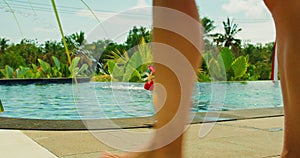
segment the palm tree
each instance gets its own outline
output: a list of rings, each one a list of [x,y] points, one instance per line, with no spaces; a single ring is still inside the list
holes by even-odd
[[[0,38],[0,54],[4,54],[7,47],[9,46],[8,43],[9,40],[5,38]]]
[[[241,41],[240,39],[236,39],[235,36],[243,29],[239,28],[238,29],[238,24],[233,23],[233,20],[230,20],[228,16],[226,21],[227,22],[223,21],[224,32],[225,30],[224,34],[218,33],[212,35],[214,42],[218,43],[217,44],[217,45],[221,44],[225,47],[231,48],[232,47],[240,46],[241,45]]]
[[[74,33],[70,35],[64,37],[69,50],[72,53],[70,54],[71,56],[75,55],[82,45],[83,46],[85,43],[85,37],[84,32],[80,31],[79,33]]]
[[[203,17],[202,19],[201,17],[201,22],[203,29],[203,34],[204,50],[205,52],[214,50],[215,46],[213,44],[212,40],[213,34],[211,34],[211,30],[212,31],[217,27],[214,25],[214,21],[210,19],[207,17]]]
[[[201,22],[203,27],[203,31],[205,36],[210,36],[210,34],[208,34],[216,28],[215,24],[214,26],[214,21],[208,18],[209,17],[205,17],[201,19]]]
[[[85,36],[83,31],[81,31],[78,33],[72,34],[71,37],[76,43],[78,46],[83,46],[81,45],[85,44]]]

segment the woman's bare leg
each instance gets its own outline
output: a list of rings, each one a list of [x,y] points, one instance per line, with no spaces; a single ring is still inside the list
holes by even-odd
[[[159,8],[162,7],[170,8],[186,14],[195,21],[200,21],[198,11],[194,0],[154,0],[153,3],[154,8],[153,13],[153,21],[154,25],[152,45],[153,57],[154,62],[160,61],[160,63],[155,63],[156,75],[155,83],[160,84],[165,88],[165,92],[157,87],[154,88],[157,97],[158,107],[162,105],[160,104],[165,100],[156,116],[158,121],[155,127],[158,131],[159,130],[169,124],[171,127],[166,129],[166,133],[171,133],[175,130],[181,133],[179,137],[172,142],[161,149],[161,150],[174,153],[175,157],[182,157],[182,145],[183,135],[185,127],[185,123],[187,123],[188,115],[191,105],[191,98],[196,78],[196,71],[200,63],[200,56],[201,32],[199,23],[188,23],[186,19],[182,19],[175,13],[168,16],[167,10],[162,12]],[[160,49],[160,45],[165,45],[176,50],[176,52],[171,49]],[[169,68],[167,63],[172,63],[172,61],[179,64]],[[184,70],[188,71],[190,68],[193,74],[189,73],[184,75],[181,71]],[[180,60],[187,60],[188,64],[180,64]],[[183,58],[176,57],[175,53],[180,53]],[[172,55],[164,58],[169,50]],[[177,20],[178,26],[171,25]],[[158,7],[158,11],[156,11],[155,7]],[[170,128],[172,127],[177,129]]]
[[[158,109],[160,109],[156,115],[157,122],[154,127],[157,130],[153,142],[149,147],[155,149],[151,151],[138,153],[129,153],[122,155],[103,154],[102,158],[182,158],[182,145],[184,129],[187,122],[191,101],[191,96],[194,88],[195,74],[196,70],[200,64],[200,54],[199,49],[201,42],[201,31],[198,23],[199,19],[198,12],[194,0],[153,0],[153,22],[154,24],[152,45],[154,66],[155,66],[155,84],[154,93]],[[196,21],[196,23],[188,23],[183,19],[179,20],[177,14],[168,14],[168,9],[164,10],[163,7],[175,10]],[[167,63],[174,62],[180,63],[182,60],[186,60],[189,64],[176,65],[170,68]],[[181,26],[171,26],[172,30],[161,28],[158,27],[160,26],[168,28],[175,20]],[[187,69],[191,69],[190,73],[186,76],[181,76],[185,73],[176,74],[176,71],[186,71]],[[170,142],[167,137],[174,134],[174,139]],[[174,57],[177,51],[183,58]],[[166,53],[174,53],[166,59]],[[156,149],[157,145],[163,147]],[[182,89],[182,84],[185,87]],[[181,80],[182,77],[186,79]]]
[[[283,149],[281,157],[284,158],[300,158],[300,29],[300,0],[265,0],[265,3],[269,9],[273,16],[275,22],[276,28],[277,43],[279,62],[279,67],[282,90],[284,105],[285,117],[284,136],[284,140]]]

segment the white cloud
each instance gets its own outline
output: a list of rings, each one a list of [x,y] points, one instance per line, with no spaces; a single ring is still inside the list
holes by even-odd
[[[265,6],[264,5],[262,0],[229,0],[229,2],[222,5],[222,9],[229,13],[244,13],[245,16],[253,18],[263,18],[267,17],[268,13]]]
[[[274,21],[264,21],[266,22],[256,23],[244,23],[240,25],[239,25],[243,30],[238,34],[238,38],[240,38],[244,41],[246,41],[252,43],[262,43],[273,42],[275,39],[275,28],[273,22]]]

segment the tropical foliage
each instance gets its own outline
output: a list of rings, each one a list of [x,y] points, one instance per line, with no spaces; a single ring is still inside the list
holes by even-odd
[[[58,41],[46,41],[41,44],[36,41],[27,39],[22,39],[18,44],[9,43],[9,39],[4,38],[0,38],[0,78],[42,78],[73,77],[76,75],[91,77],[93,81],[119,81],[142,82],[142,75],[147,70],[147,66],[151,64],[151,48],[147,43],[151,42],[151,30],[148,30],[144,27],[133,27],[129,32],[126,40],[122,43],[117,43],[109,39],[94,41],[90,43],[85,43],[85,34],[81,31],[64,37],[66,45],[64,45],[64,40]],[[241,30],[232,20],[228,19],[223,22],[224,29],[224,33],[211,33],[215,27],[213,21],[205,16],[202,20],[205,36],[205,48],[203,57],[204,61],[198,71],[198,80],[202,82],[218,80],[265,80],[270,79],[271,67],[271,58],[273,47],[273,43],[263,44],[241,44],[241,40],[235,37]],[[67,46],[71,61],[69,62],[65,46]]]
[[[128,51],[125,51],[122,53],[118,51],[112,52],[113,56],[114,57],[107,62],[109,74],[111,75],[113,81],[119,81],[126,82],[124,81],[137,82],[143,82],[142,75],[148,68],[148,64],[149,66],[152,62],[152,57],[149,45],[145,43],[144,39],[142,37],[140,44],[136,47],[138,48],[133,48],[133,52],[131,56],[130,57]]]
[[[50,64],[46,62],[41,59],[37,59],[39,63],[37,67],[37,65],[33,64],[29,67],[25,67],[21,66],[15,69],[11,67],[8,65],[5,66],[5,68],[0,70],[1,74],[2,74],[3,78],[7,79],[18,78],[59,78],[64,77],[73,78],[77,76],[81,76],[85,77],[85,76],[84,72],[88,70],[88,66],[89,65],[85,64],[78,68],[78,64],[80,60],[79,56],[74,58],[69,66],[66,64],[61,63],[55,56],[51,56],[55,64],[55,66],[50,66]]]
[[[240,80],[245,74],[247,70],[248,64],[248,56],[240,56],[237,58],[235,57],[229,48],[223,48],[220,53],[216,56],[214,56],[214,54],[210,52],[208,52],[203,55],[204,61],[205,61],[207,65],[207,69],[208,69],[212,80],[221,81],[229,80],[231,81],[236,80]]]
[[[4,112],[4,107],[3,107],[1,99],[0,100],[0,113]]]

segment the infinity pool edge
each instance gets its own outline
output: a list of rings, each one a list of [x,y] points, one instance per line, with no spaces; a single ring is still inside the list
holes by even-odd
[[[7,129],[30,130],[105,130],[116,129],[109,126],[101,126],[101,128],[93,129],[88,129],[85,125],[87,121],[96,123],[104,119],[82,120],[51,120],[33,119],[11,118],[5,117],[1,117],[0,113],[0,129]],[[215,122],[230,121],[246,119],[262,118],[284,116],[283,107],[277,107],[275,108],[265,108],[253,109],[237,110],[217,112],[208,112],[210,113],[205,112],[195,113],[191,122],[191,124],[195,124],[211,122]],[[154,122],[154,117],[137,117],[135,118],[129,118],[109,119],[122,129],[137,128],[151,128]]]

